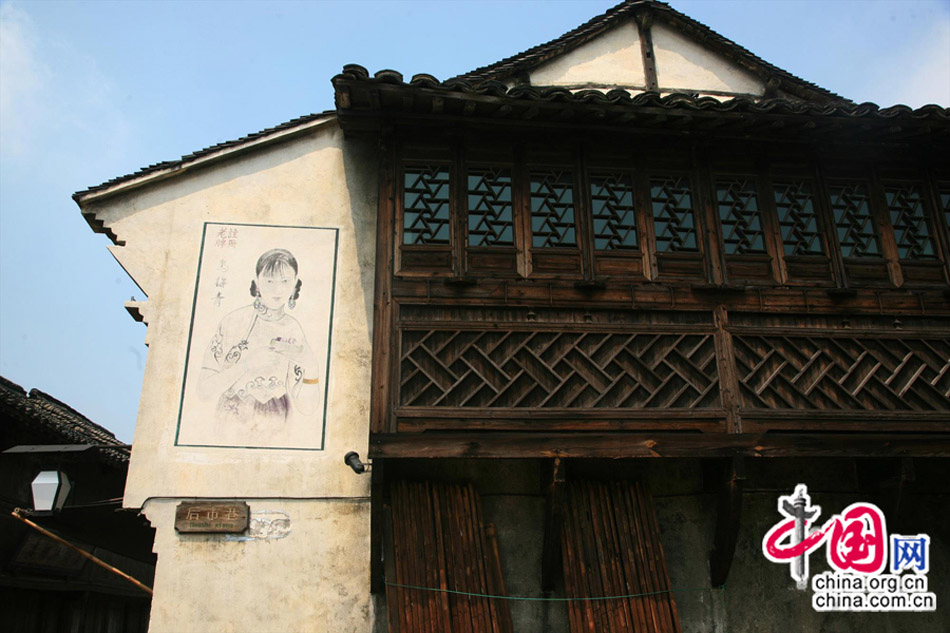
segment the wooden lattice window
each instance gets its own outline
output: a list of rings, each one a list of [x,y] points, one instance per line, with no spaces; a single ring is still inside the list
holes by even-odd
[[[757,254],[766,252],[763,227],[754,181],[741,179],[716,182],[716,190],[718,213],[723,235],[724,254],[729,255]]]
[[[886,200],[900,259],[934,259],[936,255],[933,241],[925,214],[920,188],[915,185],[893,185],[884,187]]]
[[[792,182],[777,182],[773,184],[773,192],[785,256],[824,255],[824,248],[813,196],[810,185],[802,180]]]
[[[575,247],[577,243],[574,200],[573,179],[571,172],[563,170],[550,169],[532,171],[530,175],[530,195],[532,238],[532,248],[558,247]]]
[[[692,201],[689,179],[685,176],[670,176],[650,179],[650,190],[656,247],[657,252],[698,252],[697,230]]]
[[[881,257],[880,242],[871,215],[868,190],[863,183],[830,185],[829,189],[830,199],[837,235],[843,257]]]
[[[404,171],[403,212],[403,243],[410,245],[449,245],[451,230],[450,219],[450,168],[444,165],[434,166],[407,166]]]
[[[596,173],[590,175],[590,190],[595,250],[638,250],[638,238],[633,184],[629,174],[621,173]]]
[[[486,168],[469,168],[467,180],[468,244],[473,247],[492,246],[514,246],[514,232],[511,170],[504,168]]]

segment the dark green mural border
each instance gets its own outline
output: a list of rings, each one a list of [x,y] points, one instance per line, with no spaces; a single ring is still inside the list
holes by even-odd
[[[195,278],[195,290],[193,299],[182,384],[181,393],[174,445],[185,447],[260,450],[276,450],[321,451],[325,450],[326,425],[329,397],[329,383],[335,298],[340,228],[329,227],[258,224],[217,222],[204,222],[201,241],[199,248],[199,258]],[[333,267],[332,265],[330,308],[328,330],[326,369],[324,380],[324,403],[321,428],[321,439],[319,448],[243,446],[237,445],[193,444],[180,444],[179,440],[181,420],[187,379],[199,286],[199,281],[207,233],[208,225],[223,226],[275,228],[282,229],[306,229],[329,230],[334,232]]]

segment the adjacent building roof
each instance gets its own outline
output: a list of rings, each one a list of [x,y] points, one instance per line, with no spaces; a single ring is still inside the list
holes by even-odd
[[[53,397],[37,389],[31,389],[28,393],[20,386],[0,376],[0,423],[7,427],[17,426],[20,434],[38,438],[35,443],[60,444],[88,444],[97,445],[106,460],[115,463],[127,463],[129,458],[129,447],[117,439],[113,433],[93,422],[79,412]]]

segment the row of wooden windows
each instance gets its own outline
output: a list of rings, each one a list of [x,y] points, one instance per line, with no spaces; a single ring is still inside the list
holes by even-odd
[[[725,281],[832,285],[834,277],[850,277],[851,283],[946,283],[938,234],[950,226],[950,187],[939,188],[931,199],[923,183],[907,181],[829,180],[820,190],[813,178],[712,175],[711,216],[705,216],[690,172],[637,174],[630,170],[575,170],[553,167],[518,167],[511,165],[467,165],[461,177],[451,162],[406,162],[401,170],[400,274],[514,274],[524,276],[618,276],[704,278],[711,268],[703,258],[722,257]],[[717,244],[705,244],[703,235],[717,235]],[[894,264],[905,272],[895,279]]]

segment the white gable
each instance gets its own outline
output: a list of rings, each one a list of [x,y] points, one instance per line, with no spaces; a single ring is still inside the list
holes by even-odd
[[[743,69],[678,32],[660,23],[655,23],[652,28],[652,35],[657,71],[657,79],[661,92],[729,93],[749,94],[759,96],[764,94],[765,84],[751,73]]]
[[[639,36],[636,24],[631,20],[607,31],[590,41],[567,53],[543,64],[530,72],[530,84],[541,86],[588,87],[645,87],[645,81]]]
[[[587,88],[607,90],[620,87],[636,93],[648,90],[640,32],[634,20],[626,20],[576,48],[543,63],[528,72],[530,84],[537,86],[556,86],[576,90]],[[655,21],[650,28],[658,84],[660,93],[683,92],[727,98],[736,95],[762,96],[766,90],[764,81],[731,61],[671,27]]]

